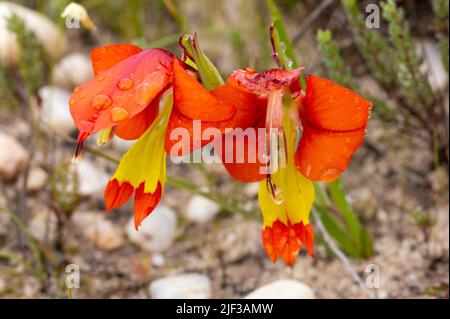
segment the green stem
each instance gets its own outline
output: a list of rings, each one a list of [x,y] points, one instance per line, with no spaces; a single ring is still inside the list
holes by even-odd
[[[37,264],[37,268],[35,272],[42,284],[45,280],[45,274],[44,265],[40,251],[37,245],[33,236],[25,225],[20,218],[10,211],[4,207],[0,207],[0,212],[2,212],[12,219],[14,222],[24,234],[30,242],[30,246],[33,252]]]

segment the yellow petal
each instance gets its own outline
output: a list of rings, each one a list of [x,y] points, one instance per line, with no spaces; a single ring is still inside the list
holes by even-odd
[[[288,163],[285,167],[281,168],[275,173],[270,176],[273,185],[272,190],[268,186],[266,181],[261,181],[259,192],[259,201],[263,216],[265,226],[271,227],[274,221],[279,220],[286,225],[290,222],[292,224],[303,222],[305,225],[309,223],[309,216],[314,200],[315,190],[312,182],[306,178],[296,169],[294,160],[296,135],[296,124],[294,120],[295,116],[290,116],[287,114],[283,118],[283,126],[285,131]],[[274,189],[280,193],[277,197],[271,194]]]
[[[161,112],[155,121],[151,126],[123,156],[113,177],[120,181],[125,181],[131,184],[134,188],[138,188],[141,183],[145,182],[144,193],[152,193],[156,190],[159,180],[163,186],[166,180],[166,154],[164,148],[165,135],[170,114],[172,107],[172,94],[168,93],[163,99],[162,103],[163,107]]]

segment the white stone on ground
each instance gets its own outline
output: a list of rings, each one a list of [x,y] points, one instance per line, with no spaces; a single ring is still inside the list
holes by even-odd
[[[255,290],[249,294],[244,298],[248,299],[313,299],[315,298],[313,290],[305,284],[297,280],[279,280],[263,286]]]
[[[0,1],[0,58],[6,65],[16,63],[20,55],[20,48],[17,42],[15,34],[7,28],[7,19],[13,14],[15,14],[24,21],[24,23],[28,30],[32,30],[43,45],[47,53],[52,57],[58,59],[65,50],[67,46],[67,42],[64,34],[54,22],[44,15],[38,12],[17,4],[5,1]]]
[[[84,196],[88,196],[98,194],[102,194],[105,188],[108,183],[110,176],[100,167],[96,165],[91,161],[85,158],[79,163],[72,166],[75,170],[77,174],[78,182],[78,190],[80,195]]]
[[[55,68],[52,75],[54,83],[60,86],[70,89],[85,82],[89,80],[93,77],[92,65],[90,60],[87,54],[80,53],[76,52],[77,53],[72,53],[62,58]]]
[[[28,226],[30,233],[38,240],[44,242],[48,242],[50,243],[54,241],[56,237],[57,223],[57,219],[55,215],[50,211],[44,208],[38,210],[30,220]]]
[[[100,249],[103,250],[108,251],[116,249],[123,245],[124,239],[122,229],[111,221],[107,219],[104,213],[88,212],[77,212],[73,214],[72,219],[73,223],[78,227],[81,232],[86,238]]]
[[[13,137],[4,133],[0,132],[0,177],[6,180],[12,180],[24,170],[27,164],[29,157],[29,155],[25,148]]]
[[[206,223],[210,221],[219,213],[220,209],[219,205],[213,201],[210,200],[202,196],[194,195],[189,201],[186,208],[186,218],[190,221],[201,224]]]
[[[68,133],[76,127],[70,114],[69,106],[70,92],[62,88],[55,86],[45,86],[40,89],[38,93],[42,100],[40,112],[40,117],[43,122],[51,128],[59,132]]]
[[[126,226],[126,233],[131,242],[137,245],[146,251],[159,253],[167,250],[172,244],[176,234],[177,220],[176,213],[170,208],[159,204],[154,210],[142,223],[138,231],[136,230],[134,224],[134,217],[132,216]]]
[[[29,172],[28,174],[27,187],[27,191],[30,192],[36,192],[42,189],[45,185],[47,181],[48,177],[46,171],[39,167],[32,167]]]
[[[212,287],[210,279],[206,275],[195,273],[191,273],[189,274],[185,274],[165,277],[154,281],[149,285],[149,292],[152,299],[207,299],[212,297]]]

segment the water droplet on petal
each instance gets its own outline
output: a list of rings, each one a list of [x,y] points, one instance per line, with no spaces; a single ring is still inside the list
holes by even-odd
[[[74,88],[73,93],[77,93],[81,91],[81,88],[78,86]]]
[[[287,67],[291,68],[293,65],[293,61],[290,59],[288,59],[287,62]]]
[[[103,81],[105,79],[104,76],[100,75],[98,76],[97,77],[98,82],[99,81]]]
[[[74,105],[76,102],[77,101],[73,98],[70,98],[69,103],[69,105]]]
[[[336,179],[340,172],[341,171],[337,168],[336,168],[330,167],[332,168],[326,168],[321,171],[321,180],[323,180],[325,182],[330,182]]]
[[[141,83],[137,88],[137,97],[138,103],[143,104],[148,104],[154,96],[154,89],[151,84],[147,83]]]
[[[127,78],[123,78],[118,82],[117,87],[121,90],[128,90],[132,88],[134,83],[133,82],[131,79]]]
[[[107,95],[103,94],[101,94],[94,97],[92,103],[92,107],[93,107],[98,110],[106,109],[106,108],[110,107],[112,103],[112,99]]]
[[[118,122],[127,119],[129,115],[129,112],[125,109],[121,107],[117,106],[116,106],[112,108],[110,112],[112,121],[114,122]]]

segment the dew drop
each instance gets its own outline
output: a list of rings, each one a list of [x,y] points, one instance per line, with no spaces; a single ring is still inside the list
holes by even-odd
[[[117,106],[116,106],[112,108],[110,112],[112,121],[114,122],[118,122],[127,119],[129,115],[129,112],[125,109],[121,107]]]
[[[134,83],[133,82],[131,79],[127,78],[123,78],[118,82],[117,87],[121,90],[128,90],[132,88]]]
[[[77,93],[81,91],[81,88],[78,86],[74,88],[73,93]]]
[[[70,98],[69,103],[69,105],[74,105],[76,102],[77,101],[73,98]]]
[[[286,44],[284,42],[280,42],[280,47],[283,52],[287,51],[286,50]]]
[[[109,96],[104,94],[101,94],[94,97],[92,103],[92,107],[93,107],[98,110],[102,110],[107,108],[111,106],[112,102],[112,100]]]
[[[100,75],[98,76],[97,77],[98,82],[99,81],[102,81],[106,78],[104,76]]]
[[[287,63],[287,67],[290,68],[293,66],[293,61],[290,59],[288,59],[286,63]]]
[[[325,182],[330,182],[336,179],[336,178],[339,174],[339,170],[340,169],[331,167],[332,168],[326,168],[321,171],[321,180],[323,180]]]
[[[137,88],[137,99],[139,104],[148,104],[153,97],[154,95],[154,89],[151,84],[145,83],[141,83]]]

